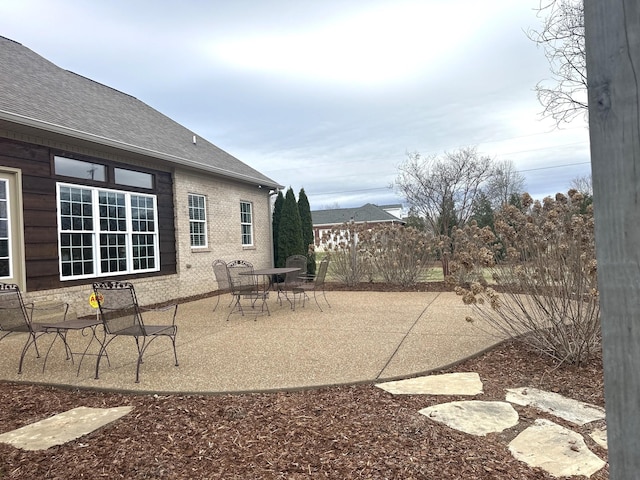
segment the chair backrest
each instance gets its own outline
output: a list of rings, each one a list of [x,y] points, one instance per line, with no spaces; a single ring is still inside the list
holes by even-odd
[[[235,292],[239,288],[255,285],[256,281],[253,275],[247,275],[243,273],[252,273],[254,269],[252,263],[242,260],[233,260],[227,264],[229,275],[229,280],[230,288]]]
[[[134,288],[132,284],[128,282],[106,281],[108,282],[94,282],[93,287],[100,311],[102,320],[105,330],[108,334],[121,335],[143,336],[146,334]]]
[[[227,290],[230,288],[229,281],[229,274],[226,262],[220,259],[218,259],[213,262],[212,266],[218,287],[218,290]]]
[[[315,282],[316,286],[323,286],[325,282],[325,278],[327,273],[329,261],[329,257],[324,257],[321,261],[319,265],[317,273],[315,278]]]
[[[20,327],[24,328],[25,324],[31,329],[30,316],[25,305],[18,285],[12,284],[0,283],[0,331],[12,331]]]
[[[302,255],[293,255],[286,258],[285,265],[286,267],[295,268],[299,268],[299,271],[292,272],[285,274],[285,284],[299,282],[299,277],[306,274],[307,270],[307,260],[306,256]]]

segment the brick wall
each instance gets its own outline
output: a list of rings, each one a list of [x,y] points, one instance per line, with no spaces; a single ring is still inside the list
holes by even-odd
[[[272,250],[270,198],[268,190],[249,185],[245,185],[182,170],[177,170],[174,179],[176,236],[178,256],[177,274],[159,277],[138,278],[133,281],[140,304],[150,305],[178,299],[207,294],[217,289],[212,267],[213,260],[220,258],[228,262],[235,259],[243,259],[253,263],[256,268],[272,267]],[[25,293],[26,300],[37,302],[64,301],[71,305],[72,315],[83,316],[94,314],[95,310],[89,304],[91,284],[60,289]],[[204,195],[206,199],[207,226],[208,248],[191,248],[189,230],[188,193]],[[252,203],[254,243],[253,247],[243,247],[241,243],[240,206],[241,200]]]

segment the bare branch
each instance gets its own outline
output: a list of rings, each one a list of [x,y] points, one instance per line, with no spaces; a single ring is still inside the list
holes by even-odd
[[[528,29],[527,37],[543,48],[550,67],[551,80],[539,82],[535,88],[538,99],[543,107],[542,116],[553,118],[558,126],[562,123],[569,122],[580,115],[587,116],[587,85],[584,19],[584,8],[582,0],[552,0],[545,3],[541,2],[537,12],[542,21],[542,26],[540,30]]]

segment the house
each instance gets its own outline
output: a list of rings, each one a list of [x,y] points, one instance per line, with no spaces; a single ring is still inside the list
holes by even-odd
[[[200,296],[217,289],[211,265],[214,259],[244,259],[258,266],[272,266],[272,246],[270,196],[282,186],[136,98],[59,67],[15,41],[0,37],[0,281],[18,283],[30,299],[61,300],[70,302],[80,316],[93,311],[88,302],[93,280],[132,280],[142,303],[148,304]]]
[[[345,223],[352,222],[358,224],[368,223],[368,225],[387,224],[399,224],[404,225],[405,221],[390,213],[385,208],[369,203],[360,207],[354,208],[341,208],[311,211],[316,250],[323,251],[325,247],[323,240],[323,236],[333,229],[338,228]],[[392,205],[386,207],[394,212],[401,211],[401,206]]]

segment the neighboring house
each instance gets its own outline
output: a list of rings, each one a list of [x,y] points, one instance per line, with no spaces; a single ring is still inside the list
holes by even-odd
[[[211,266],[214,259],[245,259],[260,267],[272,266],[272,249],[270,195],[282,186],[132,96],[60,68],[20,44],[0,36],[0,281],[18,283],[31,300],[64,300],[70,302],[80,316],[92,312],[88,302],[93,280],[133,280],[141,303],[149,304],[204,295],[217,288]]]
[[[369,203],[360,207],[354,208],[343,208],[311,211],[314,234],[315,244],[317,251],[323,251],[325,247],[323,240],[324,235],[346,223],[352,222],[358,224],[368,223],[368,225],[387,224],[400,224],[404,225],[405,221],[392,214],[385,210],[385,207],[397,212],[398,206],[390,206],[382,207]]]
[[[401,204],[391,204],[387,205],[380,205],[379,208],[380,208],[396,217],[400,219],[404,218],[404,212],[403,205]]]

